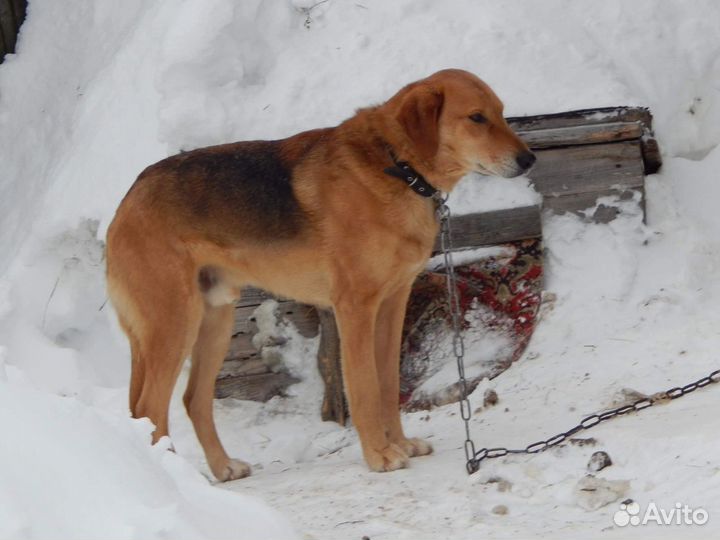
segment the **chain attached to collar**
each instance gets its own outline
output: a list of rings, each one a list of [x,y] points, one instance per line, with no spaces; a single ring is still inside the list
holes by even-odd
[[[468,395],[468,387],[465,375],[464,356],[464,344],[462,332],[462,316],[458,294],[453,258],[453,247],[451,223],[451,212],[445,201],[441,199],[438,203],[436,214],[440,222],[440,238],[445,270],[449,309],[451,316],[453,337],[452,341],[453,353],[456,360],[459,378],[459,387],[461,395],[459,400],[461,417],[464,423],[465,431],[465,441],[464,446],[466,461],[466,467],[469,475],[478,470],[480,461],[476,457],[477,453],[470,432],[470,423],[472,411]]]

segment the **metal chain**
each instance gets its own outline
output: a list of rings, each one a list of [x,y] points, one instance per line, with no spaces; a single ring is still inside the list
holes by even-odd
[[[466,438],[464,445],[468,475],[476,472],[483,460],[497,458],[512,454],[534,454],[542,452],[563,442],[580,431],[587,430],[607,420],[633,412],[639,411],[660,403],[665,403],[686,395],[710,384],[720,382],[720,369],[716,370],[704,377],[681,387],[675,387],[638,400],[633,403],[588,416],[582,419],[579,424],[568,430],[547,439],[530,444],[523,449],[510,449],[502,447],[486,448],[476,451],[470,432],[471,409],[468,394],[464,368],[464,345],[461,324],[461,315],[452,256],[452,234],[450,222],[450,210],[444,201],[440,201],[437,210],[440,226],[441,248],[443,253],[449,304],[452,319],[453,333],[453,352],[457,362],[461,395],[460,404],[461,417],[464,422]]]
[[[437,215],[440,221],[440,235],[446,275],[446,282],[450,312],[452,317],[453,335],[453,353],[456,359],[459,377],[461,396],[459,403],[461,416],[464,422],[466,438],[464,445],[468,473],[471,474],[479,468],[479,461],[476,461],[476,451],[470,432],[471,406],[468,397],[467,383],[465,378],[464,363],[464,344],[461,325],[461,314],[456,284],[456,280],[452,255],[453,247],[449,208],[442,199],[437,206]]]
[[[589,429],[603,422],[631,412],[639,411],[660,403],[665,403],[678,398],[710,384],[720,382],[720,368],[698,380],[681,387],[675,387],[638,400],[631,404],[625,405],[599,413],[590,415],[582,419],[579,424],[567,431],[544,440],[539,441],[529,445],[523,449],[509,449],[501,447],[493,448],[484,448],[478,451],[468,463],[467,467],[470,473],[477,471],[482,460],[501,457],[510,454],[533,454],[542,452],[563,442],[573,435],[581,431]]]

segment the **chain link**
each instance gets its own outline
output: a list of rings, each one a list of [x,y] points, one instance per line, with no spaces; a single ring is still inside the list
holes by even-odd
[[[470,433],[471,408],[468,393],[464,367],[464,347],[461,314],[452,255],[453,246],[450,219],[450,210],[444,201],[438,201],[437,215],[440,221],[440,235],[446,275],[446,283],[452,323],[453,343],[453,353],[456,359],[459,377],[459,383],[461,395],[460,406],[461,417],[464,423],[466,437],[464,445],[468,475],[476,472],[483,460],[497,458],[512,454],[537,454],[560,444],[579,432],[590,429],[605,421],[633,412],[637,412],[657,404],[662,404],[686,395],[710,384],[720,382],[720,369],[716,370],[704,377],[681,387],[675,387],[638,400],[633,403],[590,415],[582,419],[579,424],[568,430],[547,439],[530,444],[523,449],[510,449],[502,447],[476,449]]]

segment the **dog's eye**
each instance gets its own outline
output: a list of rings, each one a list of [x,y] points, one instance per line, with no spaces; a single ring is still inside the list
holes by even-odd
[[[469,117],[473,122],[478,123],[486,123],[487,121],[486,117],[483,115],[479,113],[475,113],[469,116]]]

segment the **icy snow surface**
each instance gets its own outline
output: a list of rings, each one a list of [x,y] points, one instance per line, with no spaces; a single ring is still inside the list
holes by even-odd
[[[648,537],[671,538],[716,537],[720,531],[720,388],[711,387],[679,400],[592,429],[595,445],[566,445],[542,455],[487,461],[476,475],[464,474],[461,427],[455,405],[404,416],[408,432],[432,440],[436,454],[413,460],[410,469],[382,475],[366,471],[354,430],[319,421],[320,384],[314,369],[314,343],[287,329],[293,372],[305,376],[288,397],[264,404],[225,400],[215,406],[219,429],[230,454],[254,463],[254,477],[217,487],[209,485],[203,457],[178,399],[171,408],[174,454],[167,441],[151,448],[149,422],[129,419],[126,408],[129,350],[105,301],[102,239],[118,202],[144,166],[181,149],[241,139],[274,138],[341,121],[356,108],[385,100],[404,84],[446,66],[474,70],[497,90],[509,116],[613,105],[650,106],[666,164],[647,181],[647,225],[632,204],[609,225],[587,225],[572,217],[544,217],[548,291],[554,293],[525,356],[496,380],[482,384],[471,399],[476,409],[488,387],[498,392],[499,404],[476,413],[471,426],[478,446],[521,446],[573,426],[580,417],[615,404],[625,389],[650,393],[699,378],[720,366],[720,213],[720,4],[714,1],[651,1],[329,0],[323,3],[295,0],[124,0],[32,0],[17,50],[0,69],[0,538],[361,538]],[[450,200],[457,213],[527,204],[538,199],[526,181],[468,177]],[[711,520],[704,526],[615,526],[612,517],[624,497],[671,510],[677,502],[708,511]],[[593,493],[579,489],[591,453],[608,451],[614,465],[596,474],[600,480],[619,481],[621,499],[594,510]]]

